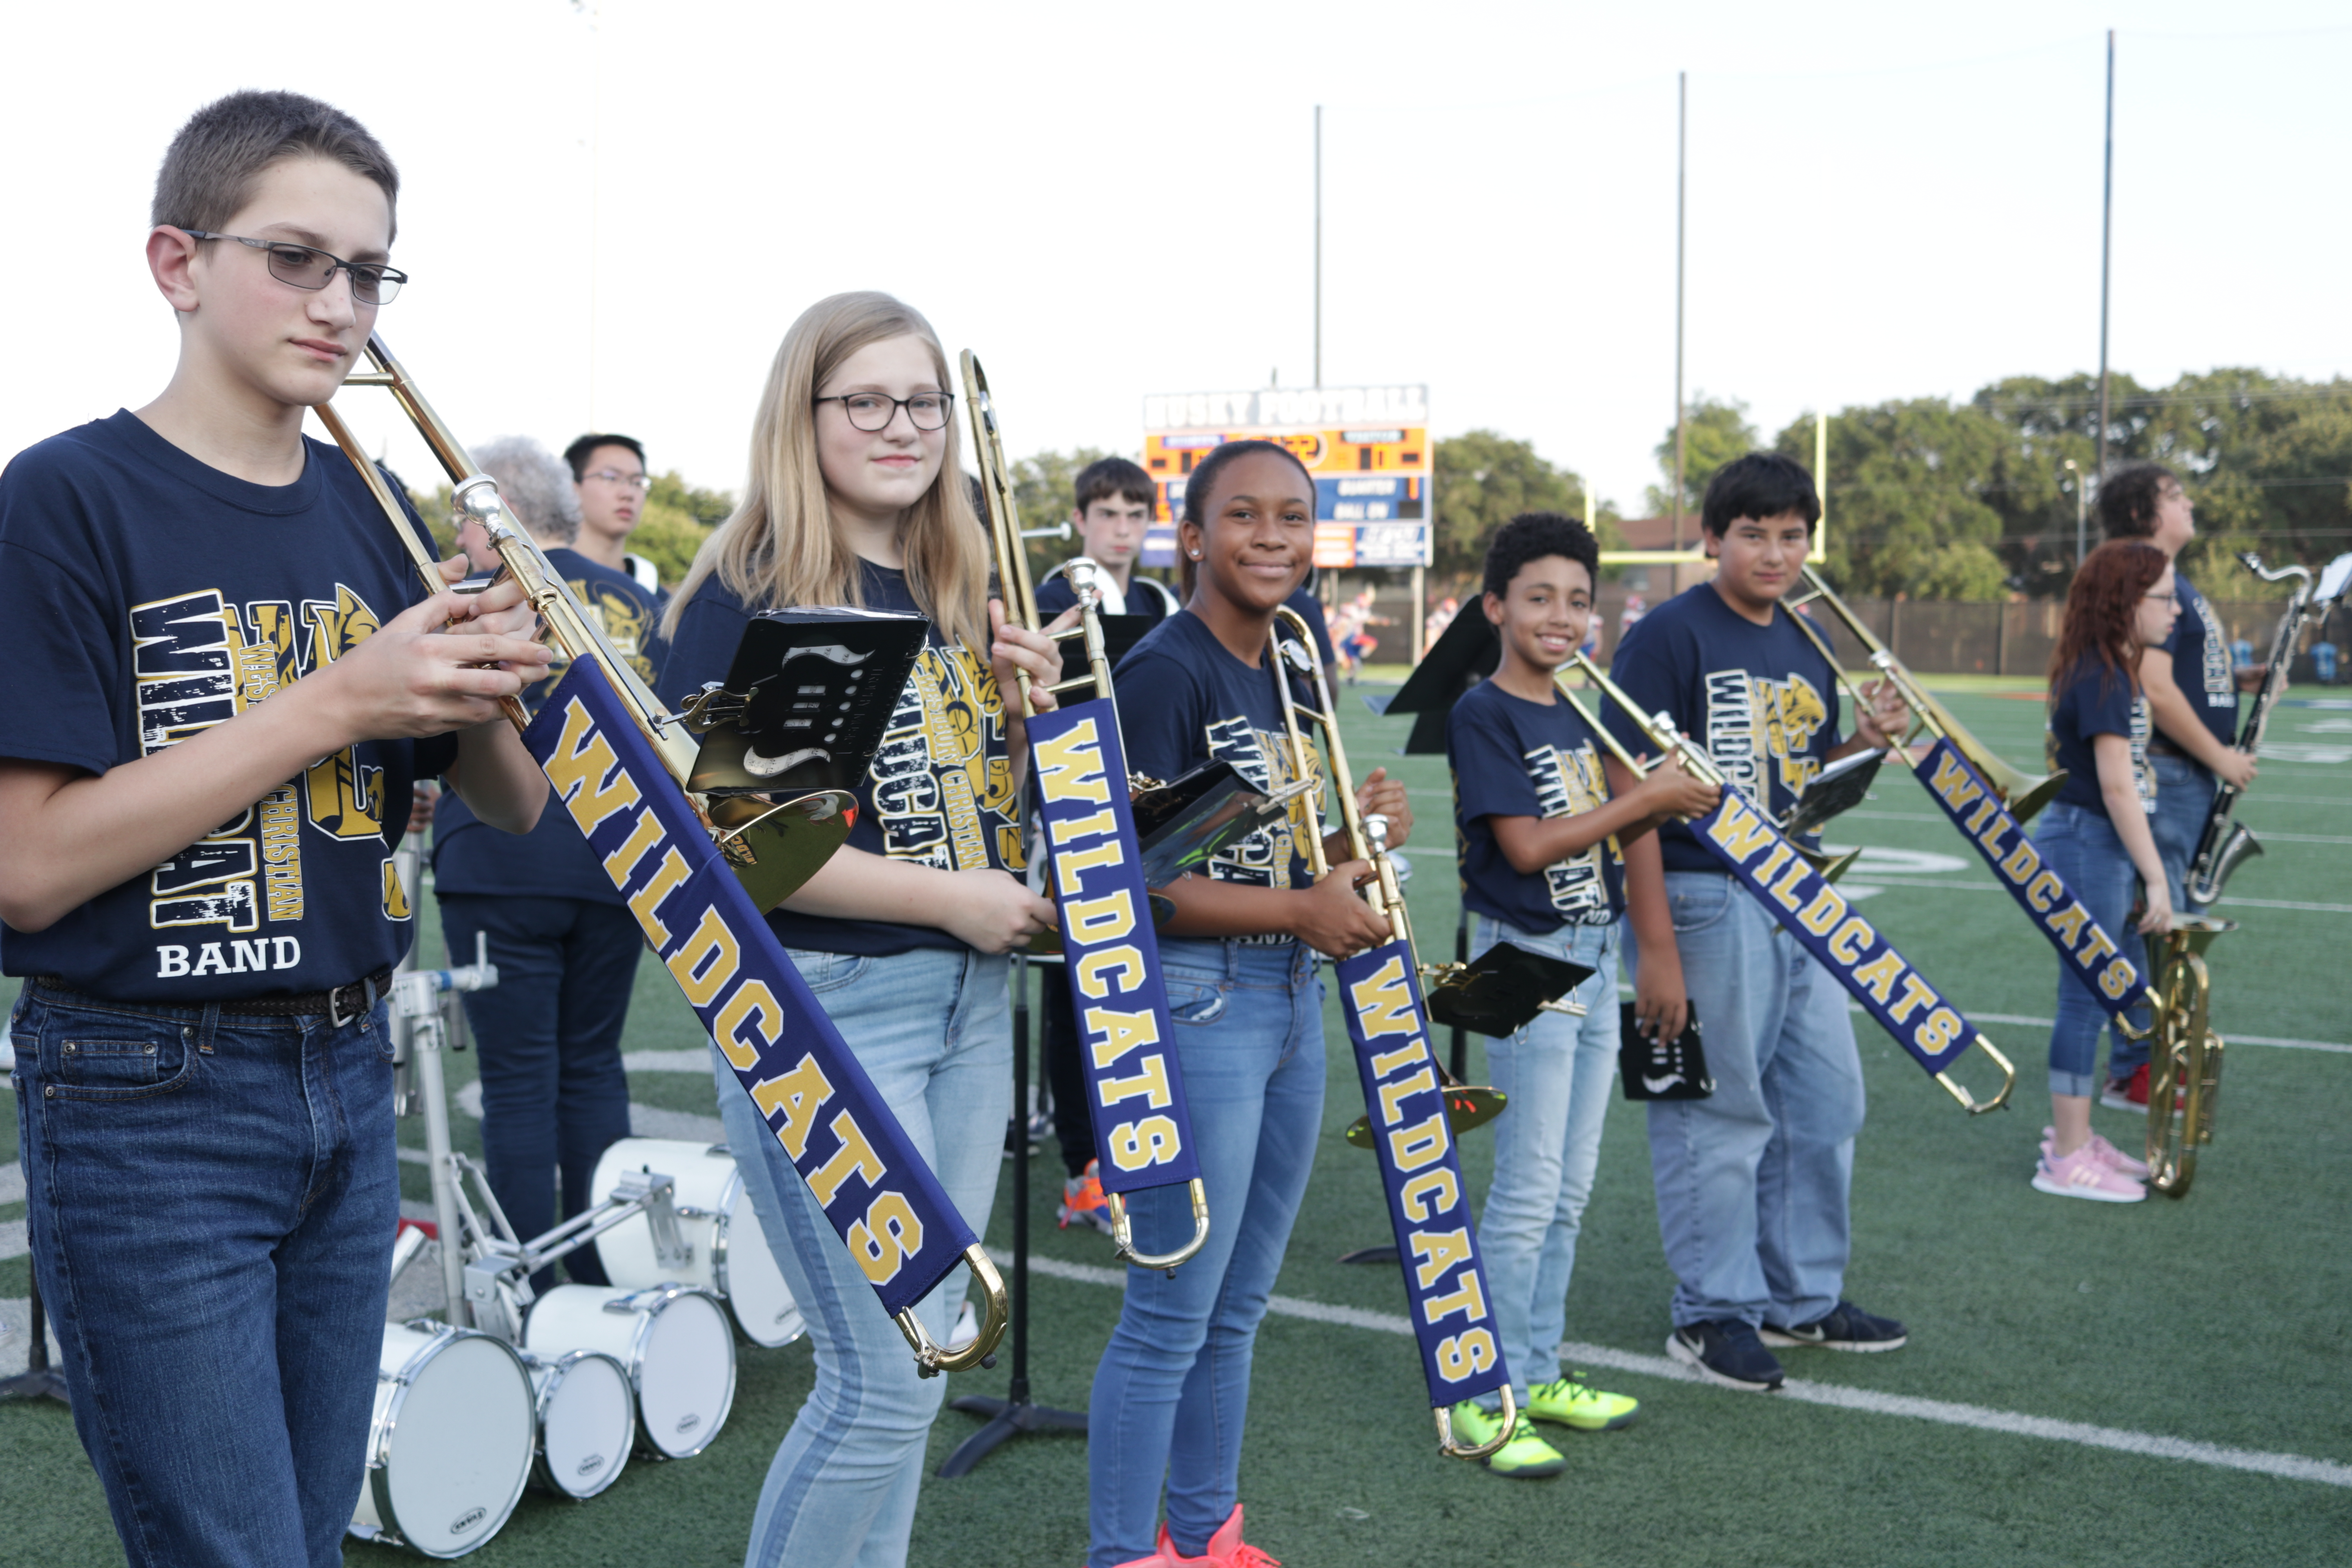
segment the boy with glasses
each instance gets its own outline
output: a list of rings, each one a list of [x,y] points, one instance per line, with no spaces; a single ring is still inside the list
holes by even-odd
[[[201,110],[176,135],[159,172],[145,257],[180,330],[175,374],[153,402],[65,432],[18,455],[0,478],[0,616],[12,630],[16,679],[0,694],[0,968],[26,981],[12,1018],[32,1268],[59,1338],[75,1419],[131,1563],[333,1564],[362,1482],[399,1197],[384,985],[411,937],[411,909],[390,860],[416,777],[443,773],[495,826],[527,832],[550,792],[498,706],[547,669],[516,585],[421,598],[410,557],[356,471],[335,447],[302,437],[304,411],[335,394],[402,277],[388,265],[398,178],[382,147],[350,116],[293,93],[240,92]]]
[[[644,556],[625,552],[624,545],[638,525],[652,479],[646,471],[644,448],[636,439],[624,435],[590,433],[580,437],[564,450],[564,461],[569,465],[575,490],[578,527],[569,544],[579,555],[611,571],[626,574],[657,601],[665,600],[655,564]]]
[[[1624,847],[1638,1026],[1643,1037],[1678,1037],[1695,1007],[1716,1089],[1707,1099],[1650,1101],[1648,1121],[1656,1203],[1666,1259],[1676,1277],[1668,1352],[1718,1385],[1748,1392],[1779,1388],[1784,1373],[1768,1345],[1885,1352],[1906,1342],[1903,1325],[1864,1312],[1841,1297],[1849,1250],[1853,1143],[1864,1118],[1864,1082],[1843,989],[1677,821]],[[1780,602],[1797,582],[1822,509],[1810,473],[1787,458],[1754,452],[1729,464],[1710,482],[1702,507],[1703,544],[1717,574],[1653,609],[1622,639],[1611,673],[1645,713],[1661,713],[1706,750],[1729,784],[1778,820],[1828,762],[1869,748],[1884,750],[1903,733],[1906,710],[1885,681],[1874,682],[1853,737],[1839,741],[1836,673]],[[1631,752],[1651,749],[1625,714],[1612,710],[1606,721]],[[1628,792],[1637,781],[1612,760],[1612,793]]]

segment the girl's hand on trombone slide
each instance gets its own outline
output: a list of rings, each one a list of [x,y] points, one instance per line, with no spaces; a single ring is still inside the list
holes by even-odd
[[[1720,801],[1721,787],[1699,780],[1684,770],[1680,754],[1669,752],[1632,792],[1644,816],[1694,818],[1714,810]]]
[[[1375,768],[1360,784],[1357,791],[1358,809],[1362,816],[1381,815],[1387,819],[1386,843],[1391,848],[1406,842],[1412,825],[1412,816],[1406,788],[1401,781],[1391,779],[1384,766]]]
[[[1884,750],[1899,745],[1910,728],[1910,710],[1893,682],[1883,676],[1862,689],[1861,695],[1867,700],[1867,706],[1857,706],[1854,739],[1874,750]]]
[[[1392,933],[1387,918],[1373,911],[1356,890],[1377,875],[1369,860],[1349,860],[1332,866],[1325,877],[1307,889],[1288,893],[1287,933],[1327,956],[1339,960],[1389,941]]]
[[[1054,905],[1009,874],[992,868],[934,873],[949,879],[943,917],[935,922],[973,948],[984,952],[1003,953],[1057,926]]]
[[[989,600],[989,616],[993,640],[990,658],[1009,722],[1018,722],[1021,716],[1016,697],[1019,675],[1025,672],[1030,679],[1028,703],[1031,713],[1052,711],[1059,703],[1048,688],[1062,679],[1061,647],[1051,636],[1076,625],[1079,612],[1073,606],[1038,633],[1007,622],[1001,600]]]

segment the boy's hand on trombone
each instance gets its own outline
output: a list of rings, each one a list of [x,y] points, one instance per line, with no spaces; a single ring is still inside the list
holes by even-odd
[[[1375,768],[1358,787],[1357,799],[1360,814],[1366,816],[1380,815],[1387,819],[1386,843],[1391,848],[1405,842],[1413,825],[1407,790],[1402,782],[1391,778],[1385,766]]]
[[[1855,738],[1875,751],[1898,746],[1910,727],[1911,712],[1894,682],[1884,676],[1861,689],[1867,705],[1857,709]]]
[[[300,684],[320,681],[340,721],[320,748],[322,755],[363,739],[423,738],[503,719],[499,702],[548,675],[550,650],[534,639],[536,615],[520,601],[520,587],[505,582],[478,596],[446,590],[406,609]]]
[[[1370,861],[1350,860],[1332,866],[1325,877],[1307,889],[1291,893],[1287,933],[1328,957],[1339,960],[1389,941],[1392,933],[1387,918],[1373,911],[1356,890],[1377,876]]]
[[[1632,792],[1645,815],[1693,818],[1712,811],[1720,802],[1721,787],[1701,781],[1685,771],[1679,752],[1668,752]]]

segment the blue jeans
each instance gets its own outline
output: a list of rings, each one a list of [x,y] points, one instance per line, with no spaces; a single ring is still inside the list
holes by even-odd
[[[1123,1307],[1091,1386],[1088,1446],[1090,1565],[1106,1568],[1152,1555],[1164,1479],[1168,1528],[1179,1551],[1197,1556],[1235,1507],[1255,1333],[1266,1308],[1311,1169],[1323,1106],[1322,995],[1314,953],[1301,944],[1259,946],[1216,941],[1162,940],[1160,953],[1212,1226],[1205,1245],[1173,1274],[1129,1268]],[[1181,1185],[1150,1189],[1129,1199],[1140,1248],[1167,1251],[1193,1232],[1188,1194]]]
[[[1665,883],[1686,989],[1696,1009],[1715,1093],[1703,1100],[1649,1102],[1648,1128],[1660,1227],[1668,1263],[1677,1279],[1671,1313],[1677,1327],[1717,1319],[1790,1326],[1811,1322],[1837,1306],[1850,1249],[1849,1200],[1853,1142],[1865,1118],[1863,1079],[1843,988],[1743,889],[1725,874],[1669,872]],[[1628,929],[1628,948],[1638,971],[1639,952]]]
[[[217,1009],[119,1003],[60,993],[28,982],[16,1005],[16,1098],[34,1270],[59,1342],[75,1420],[132,1568],[326,1568],[338,1563],[362,1479],[398,1207],[389,1037],[383,1006],[338,1028],[325,1017],[223,1016]]]
[[[2191,905],[2185,897],[2185,879],[2219,785],[2215,775],[2200,763],[2189,758],[2158,752],[2148,758],[2158,784],[2157,812],[2149,820],[2155,843],[2168,882],[2169,896],[2176,914],[2202,913],[2203,905]]]
[[[2126,958],[2146,973],[2145,944],[2131,924],[2130,912],[2137,890],[2138,876],[2105,810],[2055,801],[2043,810],[2033,840],[2049,868],[2059,875]],[[2096,1057],[2101,1030],[2111,1027],[2109,1016],[2087,985],[2062,963],[2049,1055],[2052,1094],[2083,1098],[2097,1093]],[[2147,1041],[2133,1042],[2116,1032],[2111,1039],[2108,1075],[2126,1078],[2148,1058]]]
[[[1537,936],[1480,914],[1470,943],[1474,957],[1503,941],[1591,968],[1595,973],[1567,998],[1589,1009],[1582,1019],[1548,1011],[1509,1037],[1488,1039],[1486,1052],[1491,1084],[1507,1097],[1508,1110],[1495,1123],[1494,1176],[1478,1223],[1478,1237],[1515,1396],[1524,1408],[1531,1385],[1560,1377],[1558,1347],[1566,1331],[1565,1306],[1583,1213],[1591,1194],[1608,1103],[1615,1087],[1621,1035],[1617,978],[1620,935],[1618,925],[1570,925]]]
[[[462,996],[478,1049],[482,1094],[485,1164],[492,1192],[522,1238],[528,1239],[592,1205],[591,1187],[597,1160],[613,1142],[630,1135],[628,1088],[619,1049],[644,938],[626,906],[562,897],[452,895],[438,901],[453,964],[473,962],[476,931],[487,932],[488,959],[499,967],[499,985]],[[583,1284],[608,1282],[592,1244],[563,1260],[569,1277]],[[533,1287],[542,1291],[554,1284],[552,1266],[533,1275]]]
[[[843,1242],[714,1046],[719,1109],[755,1211],[807,1324],[817,1381],[772,1458],[755,1511],[745,1558],[747,1568],[895,1568],[905,1563],[929,1430],[945,1397],[947,1377],[919,1378],[912,1352]],[[880,958],[793,950],[790,956],[964,1220],[985,1235],[1011,1100],[1011,1020],[1006,957],[927,947]],[[960,1266],[916,1310],[934,1342],[946,1343],[968,1275]]]

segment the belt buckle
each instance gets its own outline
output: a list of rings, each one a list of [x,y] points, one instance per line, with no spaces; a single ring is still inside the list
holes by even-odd
[[[330,989],[327,994],[331,1026],[338,1028],[346,1026],[372,1010],[376,999],[373,978],[370,976],[343,987]],[[364,996],[363,1008],[345,1017],[341,1011],[341,993],[344,990],[359,990]]]

